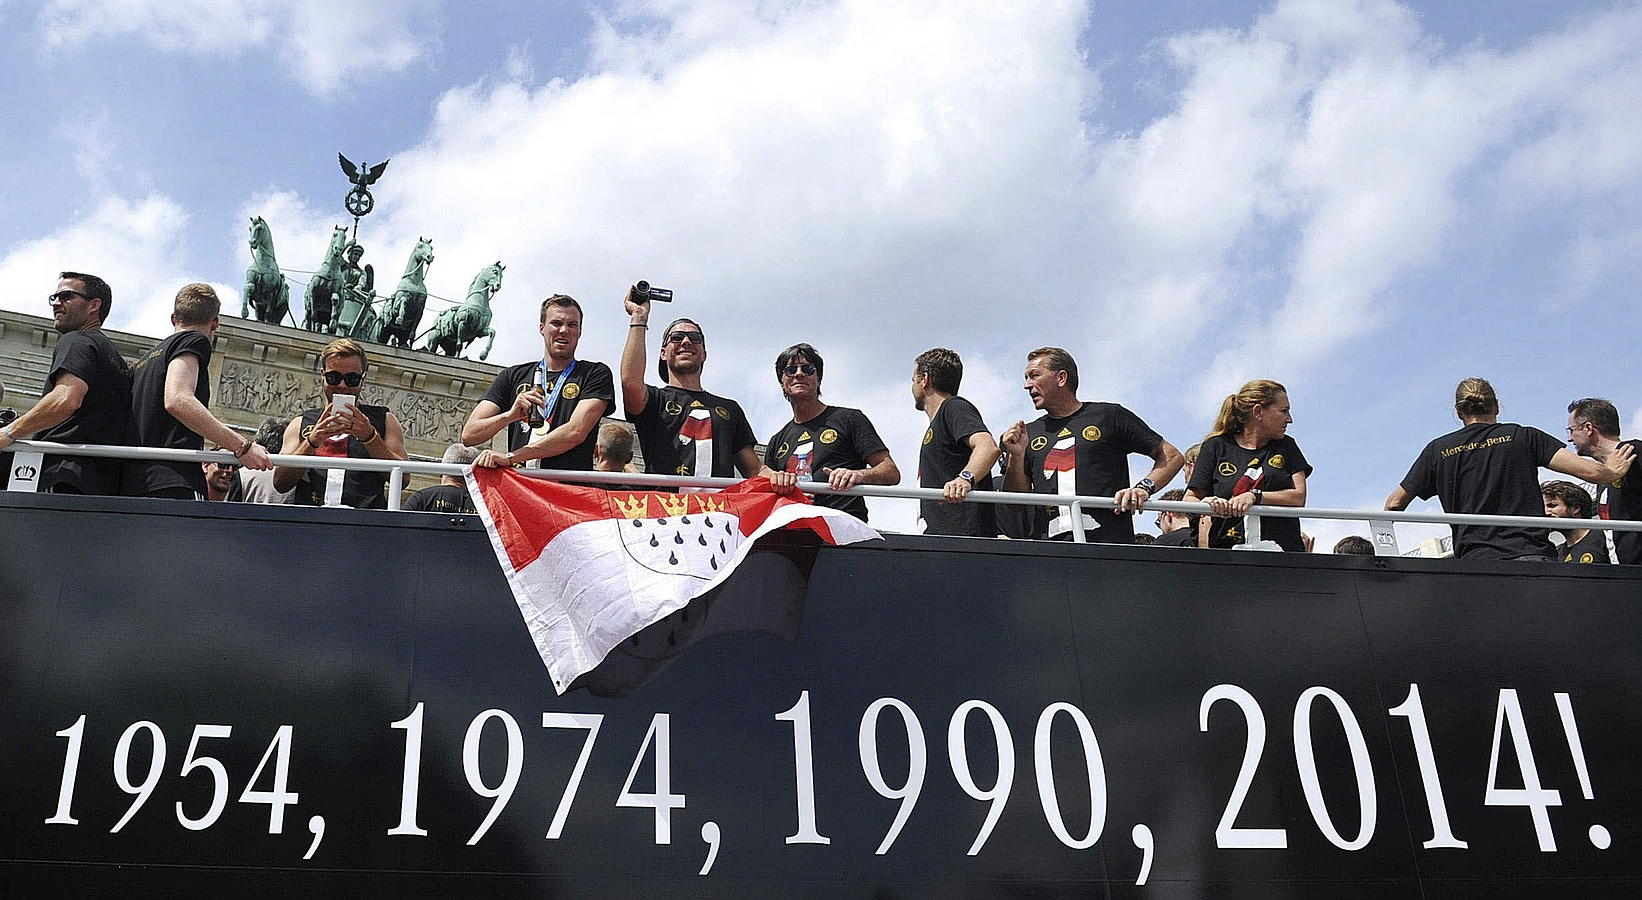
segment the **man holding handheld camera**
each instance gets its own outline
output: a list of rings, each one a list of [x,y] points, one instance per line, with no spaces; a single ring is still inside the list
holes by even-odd
[[[303,411],[286,429],[282,453],[288,455],[406,460],[403,429],[397,418],[385,407],[357,402],[368,366],[365,350],[358,342],[344,338],[331,342],[320,355],[321,389],[328,405]],[[387,473],[345,471],[338,469],[310,469],[282,466],[275,469],[274,489],[281,492],[297,488],[290,502],[299,505],[387,509]]]
[[[703,390],[701,376],[708,354],[701,326],[688,318],[675,319],[663,330],[658,371],[665,384],[659,387],[645,383],[644,370],[647,359],[645,341],[653,300],[671,300],[672,292],[654,288],[642,281],[629,288],[623,304],[631,322],[619,369],[626,418],[635,425],[647,473],[709,477],[734,477],[736,469],[745,476],[773,474],[761,464],[755,451],[756,437],[739,403]]]

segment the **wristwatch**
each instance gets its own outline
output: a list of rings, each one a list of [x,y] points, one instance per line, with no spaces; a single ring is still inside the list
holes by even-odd
[[[1135,487],[1146,491],[1150,494],[1156,494],[1157,484],[1149,477],[1143,477],[1136,483]]]
[[[975,478],[974,474],[971,471],[965,470],[959,473],[958,477],[965,480],[973,485]]]
[[[1255,489],[1252,491],[1253,497],[1253,503],[1257,505],[1261,503],[1263,495],[1263,491],[1259,489]]]

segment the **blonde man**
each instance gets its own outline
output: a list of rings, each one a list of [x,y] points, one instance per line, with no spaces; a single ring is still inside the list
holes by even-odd
[[[320,354],[320,388],[328,405],[303,411],[286,429],[282,453],[289,455],[406,460],[403,429],[397,418],[384,406],[364,404],[358,400],[368,368],[366,352],[358,342],[344,338],[331,342]],[[276,491],[296,490],[290,502],[299,505],[386,509],[386,472],[344,472],[338,469],[315,469],[280,466],[275,471],[274,486]]]

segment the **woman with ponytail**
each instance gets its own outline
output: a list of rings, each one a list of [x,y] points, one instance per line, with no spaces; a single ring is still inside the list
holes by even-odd
[[[1295,441],[1286,435],[1287,426],[1293,422],[1285,386],[1271,380],[1253,380],[1225,398],[1213,429],[1203,442],[1188,488],[1191,499],[1207,499],[1212,512],[1200,537],[1200,547],[1229,548],[1245,541],[1244,517],[1256,505],[1302,507],[1306,504],[1306,479],[1313,470]],[[1305,552],[1299,518],[1264,517],[1261,521],[1262,539],[1276,542],[1284,551]]]

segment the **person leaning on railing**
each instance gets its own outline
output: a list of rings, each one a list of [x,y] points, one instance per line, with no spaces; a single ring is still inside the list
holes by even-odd
[[[220,300],[211,285],[196,282],[185,285],[176,293],[171,321],[175,331],[148,351],[133,367],[129,445],[142,447],[201,450],[207,438],[231,452],[243,464],[262,471],[273,468],[267,451],[250,439],[242,437],[214,416],[208,408],[211,396],[209,366],[215,335],[220,326]],[[149,460],[128,460],[124,467],[122,493],[129,496],[163,499],[193,499],[213,493],[206,477],[215,471],[196,463]]]
[[[124,445],[127,436],[132,380],[129,366],[101,329],[112,307],[111,287],[98,276],[62,271],[54,291],[48,298],[55,328],[60,334],[40,400],[13,422],[0,428],[0,450],[23,437],[68,444]],[[40,491],[83,494],[115,494],[119,487],[121,467],[119,459],[59,456],[48,457],[38,481]]]
[[[412,494],[405,502],[401,509],[408,511],[454,514],[474,514],[476,509],[463,477],[450,475],[441,475],[439,484],[421,489]],[[472,465],[480,454],[479,449],[454,442],[445,449],[441,462],[448,465]]]
[[[1292,437],[1286,435],[1287,426],[1293,422],[1289,397],[1283,384],[1262,379],[1248,382],[1224,400],[1213,429],[1203,442],[1188,489],[1189,500],[1207,500],[1212,513],[1200,538],[1200,546],[1227,549],[1245,541],[1245,517],[1255,505],[1304,507],[1307,494],[1306,480],[1313,469]],[[1273,541],[1287,552],[1306,552],[1298,518],[1264,517],[1261,539]]]
[[[320,354],[321,389],[327,406],[305,410],[287,426],[282,453],[288,455],[405,460],[404,432],[397,418],[385,406],[337,402],[337,396],[359,396],[369,365],[363,346],[345,337],[329,344]],[[275,469],[274,487],[278,492],[297,488],[291,502],[297,505],[324,506],[344,505],[359,508],[385,509],[388,505],[386,495],[388,473],[282,466]]]
[[[1551,435],[1533,427],[1499,422],[1500,404],[1492,386],[1482,378],[1466,378],[1455,387],[1455,411],[1463,427],[1429,442],[1385,503],[1386,510],[1403,511],[1414,498],[1438,497],[1445,512],[1536,517],[1545,515],[1537,471],[1542,466],[1592,483],[1611,484],[1622,478],[1631,467],[1633,452],[1627,445],[1616,448],[1603,464],[1577,456]],[[1451,525],[1456,558],[1553,560],[1555,551],[1544,529],[1513,525],[1497,526]]]
[[[999,442],[1007,452],[1004,491],[1115,498],[1118,510],[1086,509],[1078,522],[1060,508],[1046,508],[1026,524],[1031,532],[1014,536],[1070,540],[1074,528],[1086,529],[1088,542],[1132,544],[1134,531],[1131,513],[1137,512],[1178,473],[1184,461],[1179,451],[1131,411],[1116,403],[1082,402],[1077,397],[1078,379],[1076,362],[1064,348],[1044,347],[1029,352],[1023,386],[1043,416],[1029,424],[1019,420],[1004,431]],[[1155,463],[1152,471],[1128,488],[1128,454],[1148,455]]]
[[[1545,515],[1554,518],[1589,519],[1596,517],[1596,500],[1582,487],[1566,480],[1554,480],[1540,484]],[[1606,531],[1572,527],[1556,532],[1562,539],[1557,548],[1557,555],[1561,562],[1585,564],[1609,564],[1613,562],[1609,549]]]

